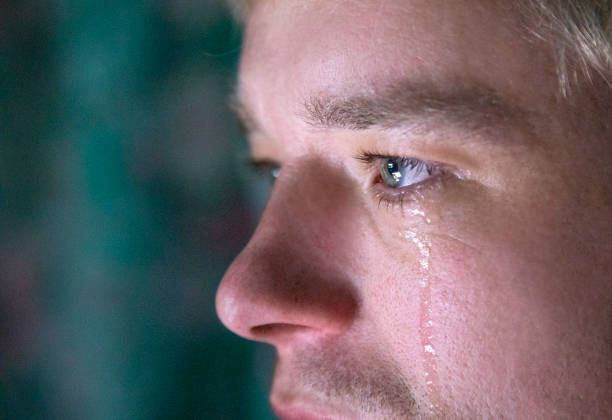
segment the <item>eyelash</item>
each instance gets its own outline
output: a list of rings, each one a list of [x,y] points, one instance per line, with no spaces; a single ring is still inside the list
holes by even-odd
[[[422,194],[421,191],[425,188],[439,185],[440,179],[448,173],[440,164],[428,162],[415,158],[401,157],[375,152],[361,151],[354,157],[365,165],[366,170],[375,174],[373,181],[371,181],[370,189],[374,195],[378,200],[378,208],[384,204],[387,209],[397,209],[402,210],[407,199],[421,198]],[[417,165],[424,165],[431,177],[426,180],[402,187],[394,188],[386,185],[380,174],[381,161],[395,159],[403,162],[407,161]]]

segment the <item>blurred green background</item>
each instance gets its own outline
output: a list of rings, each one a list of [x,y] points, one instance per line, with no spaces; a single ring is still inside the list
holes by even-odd
[[[221,0],[78,0],[16,0],[0,2],[0,419],[272,419],[266,401],[272,350],[237,338],[223,328],[214,313],[214,292],[226,267],[248,239],[266,189],[247,174],[240,164],[245,152],[226,104],[234,80],[241,36],[239,26],[232,21]]]

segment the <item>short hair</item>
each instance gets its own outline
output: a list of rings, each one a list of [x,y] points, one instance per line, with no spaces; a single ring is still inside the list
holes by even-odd
[[[600,76],[612,89],[612,0],[515,0],[514,4],[520,12],[525,22],[526,31],[538,38],[551,44],[556,54],[556,68],[562,94],[567,97],[572,85],[578,83],[582,76],[591,81],[594,74]],[[227,0],[235,16],[242,22],[247,18],[252,1],[258,0]]]
[[[601,76],[608,86],[612,88],[612,0],[517,0],[517,5],[525,18],[527,30],[537,37],[552,44],[553,49],[556,53],[557,71],[562,92],[566,96],[572,84],[578,84],[581,75],[590,81],[594,74]]]

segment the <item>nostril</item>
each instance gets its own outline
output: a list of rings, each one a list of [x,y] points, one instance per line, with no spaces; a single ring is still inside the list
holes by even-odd
[[[286,336],[294,336],[303,332],[307,332],[312,333],[313,329],[307,326],[301,325],[297,325],[286,323],[272,323],[256,326],[251,328],[250,331],[254,339],[265,341],[272,339],[272,340],[277,341]]]
[[[340,334],[349,329],[356,316],[359,300],[352,284],[336,265],[327,265],[324,255],[302,256],[297,252],[302,248],[297,243],[287,245],[286,238],[268,225],[264,225],[265,229],[260,229],[227,271],[219,287],[216,299],[217,311],[222,322],[235,333],[243,337],[276,345],[291,341],[292,336],[323,338]],[[312,250],[315,245],[309,245]]]

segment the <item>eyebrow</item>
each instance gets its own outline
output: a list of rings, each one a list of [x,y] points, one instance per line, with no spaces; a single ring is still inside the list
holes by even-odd
[[[326,94],[313,95],[304,102],[304,121],[317,128],[338,128],[356,130],[366,130],[372,128],[390,129],[405,126],[413,130],[425,129],[442,124],[460,127],[472,131],[509,126],[525,122],[528,112],[517,105],[512,103],[490,88],[480,85],[444,88],[430,84],[416,84],[412,81],[404,81],[375,95],[361,94],[344,97]]]
[[[524,127],[529,128],[529,118],[530,112],[502,96],[492,88],[479,84],[463,86],[439,86],[432,83],[416,83],[410,79],[396,84],[375,94],[361,93],[343,96],[324,92],[311,95],[303,103],[299,116],[310,126],[321,129],[345,129],[361,131],[373,128],[387,129],[406,128],[414,132],[430,131],[440,127],[453,127],[475,132],[496,129]],[[231,97],[230,104],[246,132],[258,132],[262,131],[239,95],[235,94]]]

